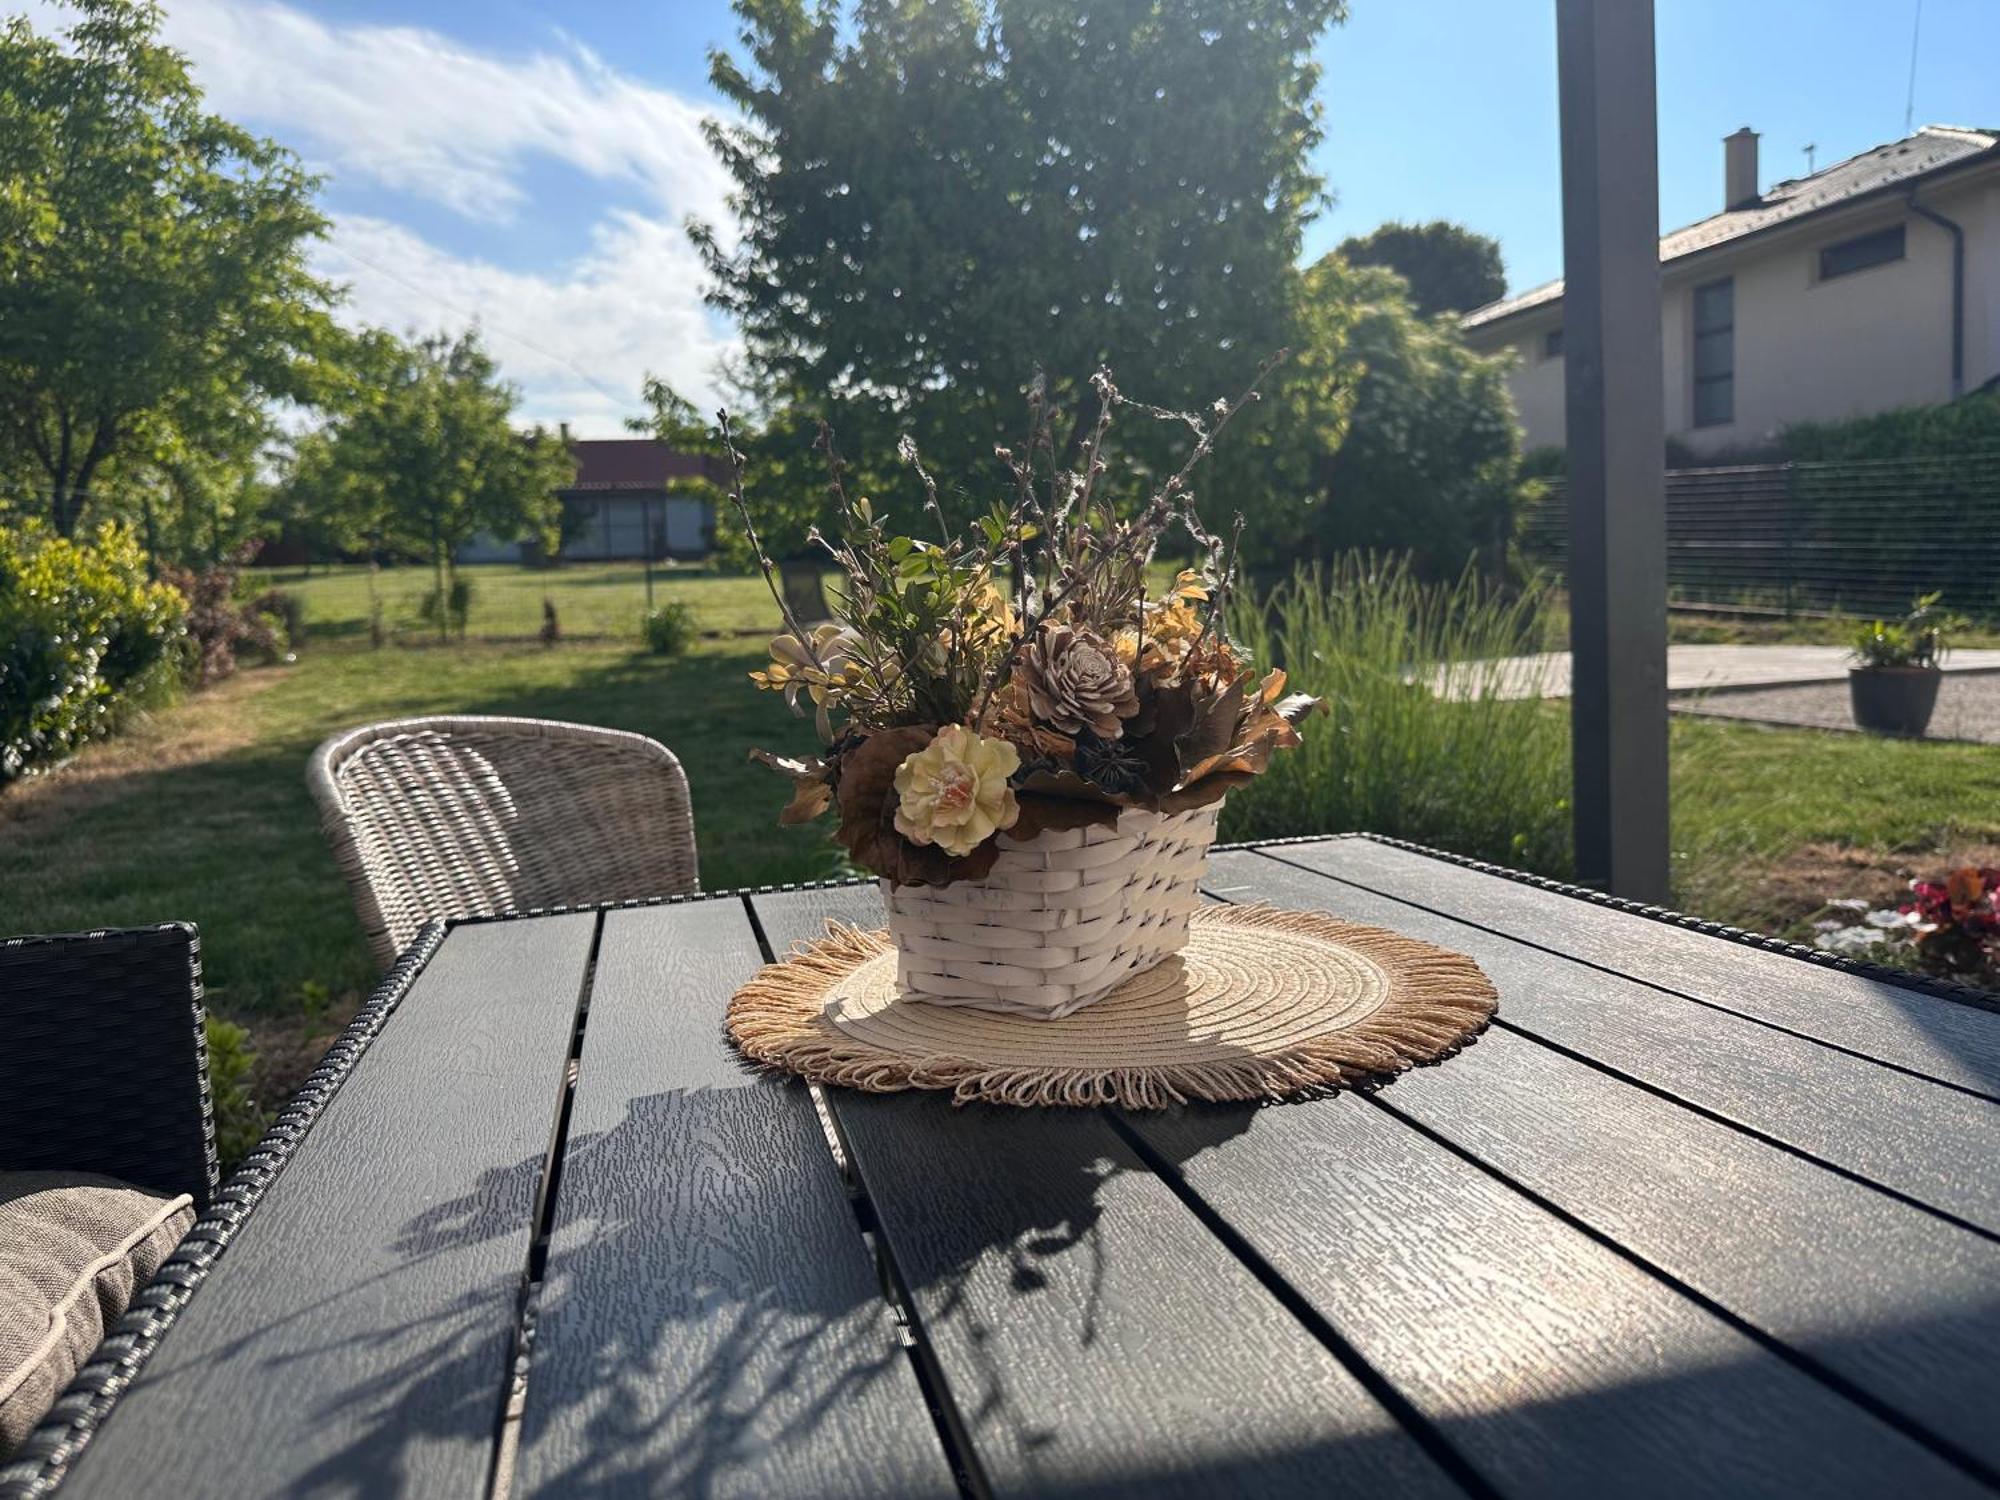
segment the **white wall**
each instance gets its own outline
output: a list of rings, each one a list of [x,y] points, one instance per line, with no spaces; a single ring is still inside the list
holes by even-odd
[[[1965,194],[1965,201],[1948,200],[1963,213],[1953,215],[1950,208],[1941,209],[1965,225],[1967,232],[1966,390],[1972,390],[2000,375],[2000,182],[1978,193]]]
[[[1515,405],[1524,450],[1563,445],[1565,426],[1564,362],[1561,356],[1547,357],[1543,354],[1545,335],[1560,326],[1560,304],[1548,314],[1531,320],[1513,335],[1506,347],[1511,348],[1516,361],[1506,380]]]
[[[1820,222],[1668,274],[1663,294],[1665,430],[1698,454],[1764,446],[1789,422],[1831,420],[1950,398],[1951,240],[1942,228],[1909,212],[1900,201]],[[1965,388],[1970,391],[2000,371],[2000,184],[1924,190],[1920,200],[1961,224],[1966,232]],[[1734,421],[1701,428],[1692,427],[1692,298],[1694,287],[1725,276],[1734,277],[1735,359]],[[1563,361],[1541,358],[1543,337],[1560,319],[1560,305],[1524,319],[1498,337],[1475,330],[1469,338],[1477,348],[1513,347],[1518,359],[1509,379],[1527,448],[1563,442]],[[1905,225],[1905,259],[1824,281],[1817,277],[1820,248],[1900,222]]]

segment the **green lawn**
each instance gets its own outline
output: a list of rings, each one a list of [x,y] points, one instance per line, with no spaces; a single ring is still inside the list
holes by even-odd
[[[545,569],[502,564],[468,565],[457,571],[473,587],[467,625],[469,637],[537,638],[543,622],[543,598],[554,602],[562,630],[569,635],[636,639],[646,607],[645,569],[639,563],[567,564]],[[245,570],[246,589],[280,588],[302,599],[312,635],[322,640],[366,642],[370,615],[370,575],[366,566],[342,565],[330,568]],[[694,568],[660,565],[654,569],[654,602],[683,601],[694,607],[700,629],[727,633],[768,628],[776,613],[764,582],[756,576],[716,576]],[[418,608],[434,586],[431,573],[420,565],[381,569],[374,577],[385,624],[397,638],[434,639],[435,626],[422,623]]]
[[[1915,866],[1935,865],[1946,853],[2000,843],[2000,746],[1895,740],[1846,733],[1727,724],[1676,716],[1672,728],[1672,811],[1676,869],[1674,900],[1683,908],[1716,920],[1795,937],[1814,904],[1836,896],[1872,894],[1857,888],[1820,888],[1842,878],[1834,863],[1812,852],[1830,847],[1908,856]]]

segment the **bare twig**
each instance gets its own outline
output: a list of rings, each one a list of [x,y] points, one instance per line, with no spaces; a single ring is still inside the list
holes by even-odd
[[[1240,560],[1240,544],[1245,525],[1245,516],[1239,511],[1235,517],[1232,534],[1226,554],[1226,564],[1218,580],[1215,597],[1211,600],[1208,614],[1191,650],[1197,654],[1212,632],[1216,632],[1225,615],[1229,597]]]
[[[1116,578],[1120,569],[1137,566],[1141,601],[1144,595],[1144,568],[1163,529],[1177,519],[1223,571],[1197,646],[1217,627],[1235,570],[1243,524],[1240,514],[1229,546],[1206,530],[1195,513],[1186,481],[1213,449],[1216,440],[1240,410],[1259,399],[1259,385],[1289,352],[1281,349],[1263,361],[1247,387],[1233,400],[1217,401],[1210,422],[1190,412],[1174,412],[1124,397],[1104,370],[1092,379],[1103,406],[1091,437],[1085,469],[1065,474],[1073,483],[1066,498],[1058,494],[1051,479],[1049,550],[1069,554],[1068,578],[1061,588],[1045,596],[1036,612],[1021,609],[1021,633],[1008,651],[989,668],[975,696],[974,731],[982,729],[994,702],[1040,627],[1076,594],[1096,588],[1101,574]],[[1186,461],[1150,496],[1139,517],[1118,527],[1110,542],[1088,559],[1081,555],[1090,538],[1074,535],[1079,502],[1088,498],[1100,466],[1099,452],[1114,410],[1121,406],[1188,427],[1197,439]],[[1016,508],[1034,504],[1033,455],[1047,424],[1045,388],[1039,377],[1029,393],[1033,423],[1026,462],[1003,452],[1022,498]]]
[[[954,541],[941,508],[936,482],[923,464],[914,440],[906,434],[898,442],[898,456],[915,470],[923,486],[926,496],[925,507],[934,518],[939,532],[941,544],[949,551]]]
[[[788,630],[818,670],[825,671],[808,632],[803,628],[785,597],[776,576],[776,570],[761,541],[745,499],[743,479],[743,457],[734,442],[734,433],[729,413],[723,408],[717,414],[719,431],[730,473],[728,496],[743,526],[764,578]]]

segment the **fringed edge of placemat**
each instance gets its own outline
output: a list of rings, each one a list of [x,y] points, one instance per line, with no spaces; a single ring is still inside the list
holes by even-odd
[[[836,982],[893,945],[886,932],[870,932],[829,919],[825,937],[796,947],[784,960],[766,965],[734,995],[727,1012],[727,1031],[743,1055],[816,1082],[872,1092],[950,1089],[957,1104],[977,1100],[1015,1106],[1121,1106],[1154,1110],[1193,1099],[1217,1102],[1272,1100],[1324,1093],[1441,1060],[1477,1036],[1497,1010],[1497,991],[1472,958],[1384,929],[1346,922],[1323,913],[1288,911],[1259,904],[1200,908],[1196,922],[1290,929],[1349,947],[1373,959],[1390,977],[1390,990],[1377,1010],[1360,1022],[1259,1057],[1123,1069],[995,1066],[948,1055],[908,1056],[868,1045],[823,1019],[825,996]]]

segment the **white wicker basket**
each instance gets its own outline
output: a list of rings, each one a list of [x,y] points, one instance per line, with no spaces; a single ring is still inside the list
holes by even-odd
[[[882,884],[903,992],[928,1001],[1054,1019],[1101,999],[1127,977],[1151,966],[1183,947],[1221,807],[1219,803],[1174,815],[1127,809],[1114,826],[1044,833],[1019,843],[1002,834],[999,857],[988,877],[940,887]]]

